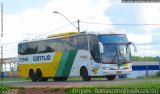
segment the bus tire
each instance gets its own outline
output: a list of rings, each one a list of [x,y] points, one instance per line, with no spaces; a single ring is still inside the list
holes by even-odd
[[[37,80],[36,75],[32,69],[29,71],[29,77],[31,78],[32,82],[36,82]]]
[[[49,78],[48,77],[44,77],[43,76],[42,81],[48,81]]]
[[[54,77],[53,80],[56,81],[65,81],[69,78],[67,77]]]
[[[54,82],[55,81],[58,81],[58,77],[53,77]]]
[[[67,77],[61,77],[60,81],[61,79],[61,81],[65,81],[69,78]]]
[[[89,77],[88,75],[88,71],[86,67],[82,67],[80,71],[80,76],[82,77],[83,81],[90,81],[91,79],[90,75]]]
[[[36,72],[37,82],[39,82],[43,81],[42,73],[40,69],[36,69],[38,70]]]
[[[111,81],[112,79],[113,81],[116,77],[116,75],[107,75],[106,78]]]

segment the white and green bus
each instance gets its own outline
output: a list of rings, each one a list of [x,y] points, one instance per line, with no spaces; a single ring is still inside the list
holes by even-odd
[[[24,77],[30,77],[33,82],[38,81],[46,81],[49,79],[47,78],[52,78],[56,81],[66,81],[68,77],[74,76],[81,76],[84,82],[85,81],[90,81],[92,77],[105,77],[109,80],[114,80],[116,76],[117,75],[128,74],[132,71],[131,54],[131,50],[130,46],[131,42],[128,42],[128,40],[125,34],[90,34],[84,33],[80,34],[76,33],[78,34],[65,34],[44,39],[27,41],[20,42],[18,45],[18,62],[19,76]],[[135,49],[137,48],[134,45]]]

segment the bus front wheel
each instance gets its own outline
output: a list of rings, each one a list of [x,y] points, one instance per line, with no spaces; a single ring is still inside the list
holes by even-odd
[[[107,75],[106,78],[111,81],[112,80],[114,80],[116,76],[117,75]]]
[[[84,82],[85,81],[90,81],[92,79],[90,78],[92,77],[88,76],[88,72],[87,68],[83,67],[82,67],[80,71],[80,74]]]

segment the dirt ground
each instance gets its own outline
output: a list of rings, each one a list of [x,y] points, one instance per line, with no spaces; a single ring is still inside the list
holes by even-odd
[[[57,88],[58,89],[54,88],[25,88],[23,89],[19,89],[17,93],[18,94],[66,94],[65,91],[65,89],[61,89]]]
[[[94,85],[85,85],[81,84],[83,85],[80,84],[76,85],[78,84],[67,85],[69,84],[65,85],[61,84],[63,85],[50,84],[52,85],[43,85],[39,84],[35,85],[37,84],[33,85],[15,85],[11,84],[16,87],[16,89],[10,90],[2,94],[67,94],[66,90],[65,92],[66,88],[80,87],[82,86],[89,87]]]
[[[4,94],[66,94],[66,93],[64,88],[59,89],[61,88],[20,88],[18,89],[14,89],[3,92],[1,93]]]
[[[27,86],[23,85],[25,86],[20,86],[16,87],[19,89],[15,89],[7,91],[8,92],[3,94],[67,94],[67,92],[65,92],[65,88],[67,88],[78,87],[82,85],[30,85],[32,86],[25,85]],[[89,84],[88,86],[90,86]]]

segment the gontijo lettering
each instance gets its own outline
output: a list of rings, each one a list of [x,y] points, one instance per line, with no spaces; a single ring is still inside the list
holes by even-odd
[[[35,56],[33,57],[33,61],[42,61],[47,60],[51,60],[51,56],[49,55],[45,56]]]

